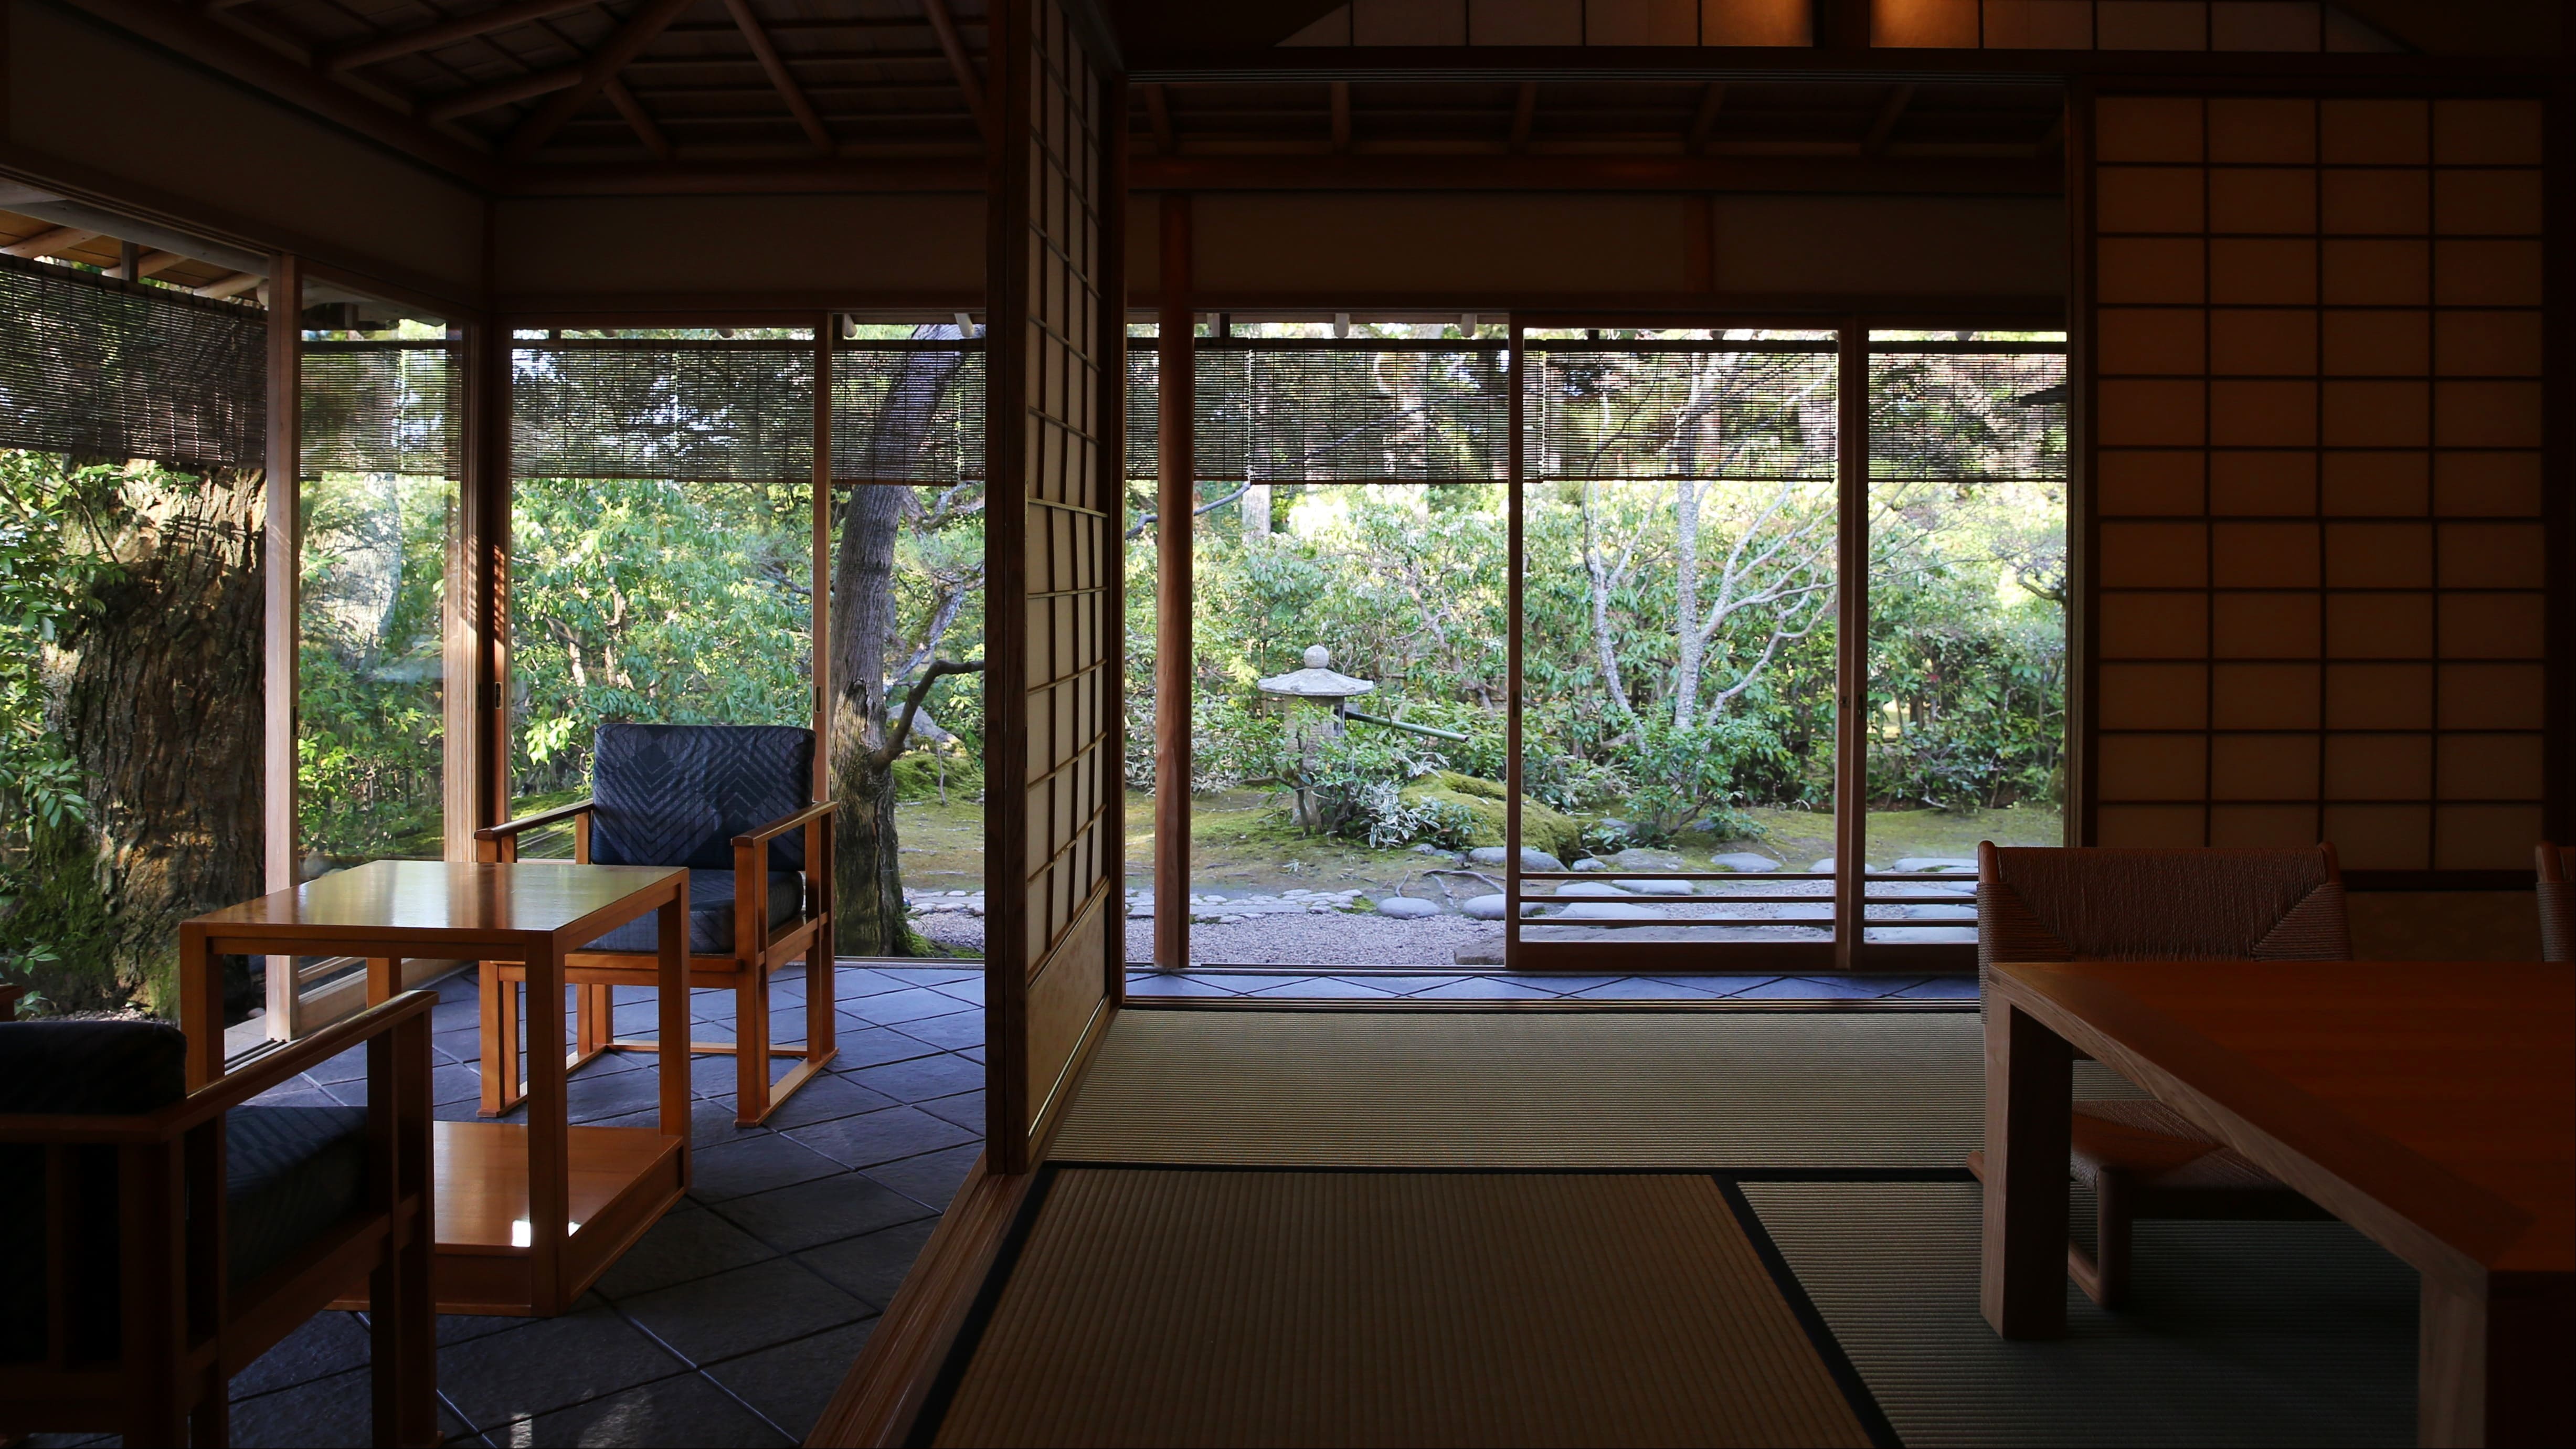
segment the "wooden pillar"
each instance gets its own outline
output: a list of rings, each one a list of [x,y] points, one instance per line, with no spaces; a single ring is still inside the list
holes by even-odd
[[[1867,798],[1866,723],[1868,656],[1868,332],[1865,322],[1852,318],[1839,332],[1837,367],[1838,426],[1837,431],[1838,528],[1837,551],[1836,871],[1833,886],[1836,969],[1854,970],[1863,939],[1866,858],[1865,815]]]
[[[456,565],[451,574],[451,592],[456,596],[447,653],[448,813],[449,859],[472,859],[471,832],[505,821],[509,807],[507,694],[508,598],[507,560],[510,516],[510,334],[504,319],[488,312],[465,328],[463,478],[458,497]]]
[[[1509,325],[1507,360],[1507,551],[1506,846],[1503,965],[1508,971],[1520,965],[1524,887],[1521,864],[1524,776],[1524,687],[1526,588],[1525,514],[1527,366],[1524,325],[1516,316]]]
[[[1154,962],[1160,969],[1181,970],[1188,965],[1191,781],[1190,725],[1193,651],[1195,466],[1194,448],[1195,366],[1191,197],[1178,191],[1162,196],[1158,380],[1157,594]]]
[[[263,546],[264,594],[264,672],[263,813],[265,885],[270,892],[293,888],[299,869],[297,738],[300,531],[301,267],[297,257],[279,252],[271,256],[268,281],[266,489]],[[298,995],[293,956],[270,956],[265,969],[266,1030],[272,1039],[289,1040],[296,1034]]]
[[[818,320],[815,339],[811,506],[810,644],[814,743],[812,798],[818,801],[830,798],[831,768],[830,734],[833,695],[830,674],[830,592],[832,555],[833,461],[832,457],[833,371],[839,316],[828,311]],[[821,949],[827,956],[832,948],[828,942]]]
[[[1100,236],[1101,299],[1094,322],[1096,375],[1114,382],[1116,403],[1099,408],[1095,423],[1109,526],[1104,531],[1105,558],[1101,562],[1105,651],[1103,716],[1109,741],[1102,754],[1099,787],[1107,866],[1112,875],[1102,968],[1104,998],[1113,1009],[1124,1004],[1127,964],[1125,883],[1126,871],[1125,746],[1125,530],[1127,329],[1126,216],[1128,209],[1127,149],[1122,143],[1103,146],[1100,161],[1104,213],[1115,212],[1116,223],[1103,227]],[[1128,115],[1129,87],[1122,73],[1103,74],[1103,115],[1121,117]]]

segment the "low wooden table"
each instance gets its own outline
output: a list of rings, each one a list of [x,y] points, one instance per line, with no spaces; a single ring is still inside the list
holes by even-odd
[[[690,1085],[685,951],[687,873],[673,868],[530,862],[498,864],[380,860],[191,920],[180,931],[182,1016],[192,1090],[224,1074],[221,981],[215,960],[226,954],[352,956],[366,959],[370,1005],[396,991],[404,957],[523,962],[527,968],[528,1111],[526,1123],[436,1122],[434,1298],[442,1312],[551,1316],[568,1306],[683,1194],[687,1184]],[[567,1125],[563,955],[648,912],[659,912],[659,1128]]]
[[[1989,969],[1982,1309],[2005,1338],[2054,1337],[2064,1332],[2072,1052],[2088,1053],[2417,1268],[2422,1276],[2418,1441],[2427,1445],[2576,1443],[2567,1366],[2576,1347],[2576,971],[2541,963],[2159,962],[1997,965]]]

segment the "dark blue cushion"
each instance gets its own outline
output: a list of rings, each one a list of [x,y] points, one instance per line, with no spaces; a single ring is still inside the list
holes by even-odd
[[[68,1255],[72,1273],[85,1290],[70,1303],[70,1341],[76,1358],[105,1359],[118,1352],[120,1260],[115,1206],[118,1171],[113,1147],[74,1148],[70,1162],[73,1202],[66,1245],[46,1241],[47,1170],[41,1147],[0,1147],[0,1275],[0,1363],[40,1359],[46,1354],[45,1265],[57,1252]],[[185,1037],[165,1023],[141,1021],[0,1022],[0,1113],[140,1115],[177,1103],[185,1094]]]
[[[364,1205],[368,1146],[365,1109],[354,1107],[295,1107],[247,1105],[226,1113],[226,1253],[229,1278],[235,1290],[249,1285]]]
[[[731,871],[733,838],[799,812],[812,802],[813,731],[793,727],[693,726],[614,723],[600,726],[594,743],[591,859],[595,862]],[[776,872],[803,868],[802,831],[793,831],[772,842],[769,867]]]
[[[689,872],[689,912],[688,951],[693,954],[729,954],[733,951],[735,923],[734,872],[727,870],[693,870]],[[651,953],[658,950],[657,915],[649,913],[598,937],[583,950]],[[797,918],[802,908],[803,876],[794,873],[773,872],[769,876],[768,918],[771,931]]]

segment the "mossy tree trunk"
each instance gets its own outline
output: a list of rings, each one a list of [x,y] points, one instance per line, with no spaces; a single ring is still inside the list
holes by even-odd
[[[63,958],[39,974],[38,987],[66,1011],[140,1003],[174,1016],[177,926],[186,918],[258,895],[262,888],[263,583],[260,556],[266,489],[260,470],[215,470],[195,480],[137,468],[98,513],[120,576],[94,590],[94,604],[59,640],[62,687],[58,728],[91,796],[90,819],[45,838],[56,899],[26,905],[62,912],[53,932]],[[245,1008],[258,990],[243,960],[227,962],[226,999],[231,1012]]]
[[[840,508],[840,532],[833,569],[831,778],[837,802],[834,896],[836,950],[843,955],[900,956],[914,954],[905,924],[892,768],[881,757],[889,720],[885,674],[887,650],[894,626],[893,559],[908,490],[896,486],[860,485],[848,489]]]

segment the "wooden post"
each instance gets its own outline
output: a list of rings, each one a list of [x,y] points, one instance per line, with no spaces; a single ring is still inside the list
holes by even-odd
[[[1837,471],[1838,493],[1837,568],[1836,853],[1833,887],[1836,970],[1855,970],[1863,939],[1865,907],[1867,765],[1864,726],[1868,695],[1867,571],[1868,567],[1868,333],[1865,323],[1852,318],[1839,331],[1837,365]]]
[[[1095,365],[1103,396],[1095,421],[1103,508],[1109,517],[1101,535],[1106,556],[1097,562],[1103,587],[1105,721],[1107,737],[1101,752],[1100,798],[1103,802],[1103,853],[1112,874],[1104,941],[1103,994],[1113,1008],[1123,1005],[1127,963],[1126,939],[1125,678],[1126,650],[1125,561],[1125,437],[1127,363],[1126,217],[1128,205],[1126,146],[1109,143],[1101,152],[1103,221],[1100,264],[1104,282],[1095,319]],[[1122,74],[1103,76],[1102,114],[1123,117],[1128,113],[1128,86]]]
[[[1191,782],[1190,728],[1193,649],[1195,468],[1194,447],[1195,366],[1191,197],[1186,193],[1165,193],[1161,206],[1161,237],[1158,381],[1157,597],[1155,835],[1155,965],[1178,971],[1188,966]]]
[[[1507,360],[1507,557],[1506,842],[1503,967],[1508,971],[1519,966],[1523,890],[1521,862],[1524,729],[1522,703],[1523,692],[1525,581],[1524,481],[1526,466],[1524,429],[1526,404],[1524,326],[1516,317],[1509,325]]]
[[[830,675],[829,597],[831,561],[833,373],[839,316],[827,311],[818,322],[814,349],[815,389],[813,410],[810,617],[814,800],[829,799],[832,686]],[[819,953],[824,969],[830,970],[832,947],[827,941]],[[814,985],[814,968],[809,957],[809,993]],[[808,861],[809,873],[816,863]]]
[[[263,810],[265,883],[271,893],[295,887],[300,864],[297,776],[297,729],[300,535],[301,267],[297,257],[279,252],[271,257],[268,295],[266,484],[263,547],[264,593],[264,699]],[[298,1033],[299,995],[294,956],[269,956],[265,968],[266,1033],[273,1040],[292,1040]]]
[[[2004,1338],[2054,1338],[2065,1332],[2072,1049],[2054,1032],[2006,1000],[1990,1003],[1985,1023],[1986,1114],[1981,1300],[1983,1316]]]

